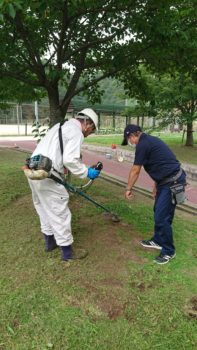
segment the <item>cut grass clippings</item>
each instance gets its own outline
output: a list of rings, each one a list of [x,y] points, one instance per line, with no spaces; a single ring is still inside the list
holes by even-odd
[[[196,217],[177,213],[174,222],[175,241],[177,250],[177,258],[165,266],[158,266],[153,263],[153,259],[159,253],[141,248],[138,243],[140,239],[151,237],[153,225],[152,212],[153,202],[139,195],[131,202],[125,202],[122,189],[98,179],[88,192],[89,195],[115,212],[120,216],[122,222],[115,224],[105,218],[102,212],[80,197],[71,194],[70,205],[73,216],[72,228],[76,246],[81,246],[88,249],[90,255],[82,261],[69,264],[60,260],[60,253],[58,249],[50,253],[45,253],[43,239],[40,230],[38,218],[32,205],[31,196],[26,180],[20,168],[24,161],[24,154],[16,151],[0,149],[0,172],[1,194],[0,198],[1,242],[1,256],[0,279],[1,294],[0,305],[1,312],[0,331],[0,350],[50,350],[147,350],[152,349],[167,350],[195,350],[197,346],[197,320],[193,311],[196,307],[197,285],[196,279],[197,271],[197,256]]]

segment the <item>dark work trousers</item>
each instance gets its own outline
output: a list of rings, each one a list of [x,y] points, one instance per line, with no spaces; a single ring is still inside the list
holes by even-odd
[[[176,205],[172,203],[172,197],[170,187],[171,183],[165,185],[157,186],[157,194],[155,199],[154,212],[154,219],[155,223],[153,240],[157,243],[162,247],[161,253],[164,254],[171,255],[175,253],[175,247],[173,241],[172,221],[173,221]],[[180,183],[185,183],[185,174],[182,174],[180,178],[176,181]]]

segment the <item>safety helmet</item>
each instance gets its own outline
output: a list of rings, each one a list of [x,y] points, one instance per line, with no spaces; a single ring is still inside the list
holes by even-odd
[[[95,126],[96,130],[98,130],[98,116],[93,110],[89,108],[86,108],[77,113],[77,116],[80,117],[87,117],[91,119]]]

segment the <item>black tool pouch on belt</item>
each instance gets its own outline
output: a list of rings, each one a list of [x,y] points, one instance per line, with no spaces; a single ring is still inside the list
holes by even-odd
[[[186,200],[185,191],[185,185],[183,184],[178,183],[176,184],[175,184],[171,186],[170,187],[171,192],[172,196],[172,203],[175,204],[181,204]]]

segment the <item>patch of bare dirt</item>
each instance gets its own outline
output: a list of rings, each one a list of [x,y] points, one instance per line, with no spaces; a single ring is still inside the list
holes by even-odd
[[[29,194],[27,195],[25,195],[21,197],[18,197],[16,200],[17,207],[18,207],[21,206],[19,207],[23,206],[26,207],[24,206],[29,205],[33,206],[32,199],[31,195]]]
[[[118,317],[123,316],[129,320],[133,319],[137,302],[136,297],[130,294],[128,282],[130,278],[129,263],[142,264],[147,261],[138,254],[139,242],[140,238],[132,226],[122,221],[115,223],[107,218],[100,212],[88,216],[88,209],[85,216],[80,214],[80,209],[85,204],[73,198],[70,206],[73,213],[78,209],[77,218],[77,222],[74,223],[74,234],[76,245],[81,244],[89,251],[89,255],[85,263],[85,271],[78,276],[76,283],[86,291],[86,297],[84,303],[85,312],[90,313],[88,305],[94,305],[96,311],[92,318],[107,317],[115,321]],[[140,286],[135,285],[131,287],[136,290],[149,288],[142,283]],[[83,302],[74,300],[74,304]]]
[[[115,321],[119,317],[125,317],[129,322],[136,318],[134,317],[137,304],[137,301],[135,297],[126,293],[126,289],[122,284],[121,288],[118,288],[118,294],[114,289],[113,285],[109,285],[109,289],[105,289],[104,293],[102,287],[102,282],[99,283],[101,284],[93,285],[89,283],[84,283],[83,286],[87,289],[87,294],[85,300],[80,299],[76,300],[76,299],[72,301],[72,305],[81,307],[83,304],[83,308],[87,315],[91,316],[93,320],[97,320],[101,318],[108,318]]]
[[[185,308],[185,311],[186,315],[192,318],[193,318],[197,319],[197,296],[195,296],[191,298],[188,302]]]

